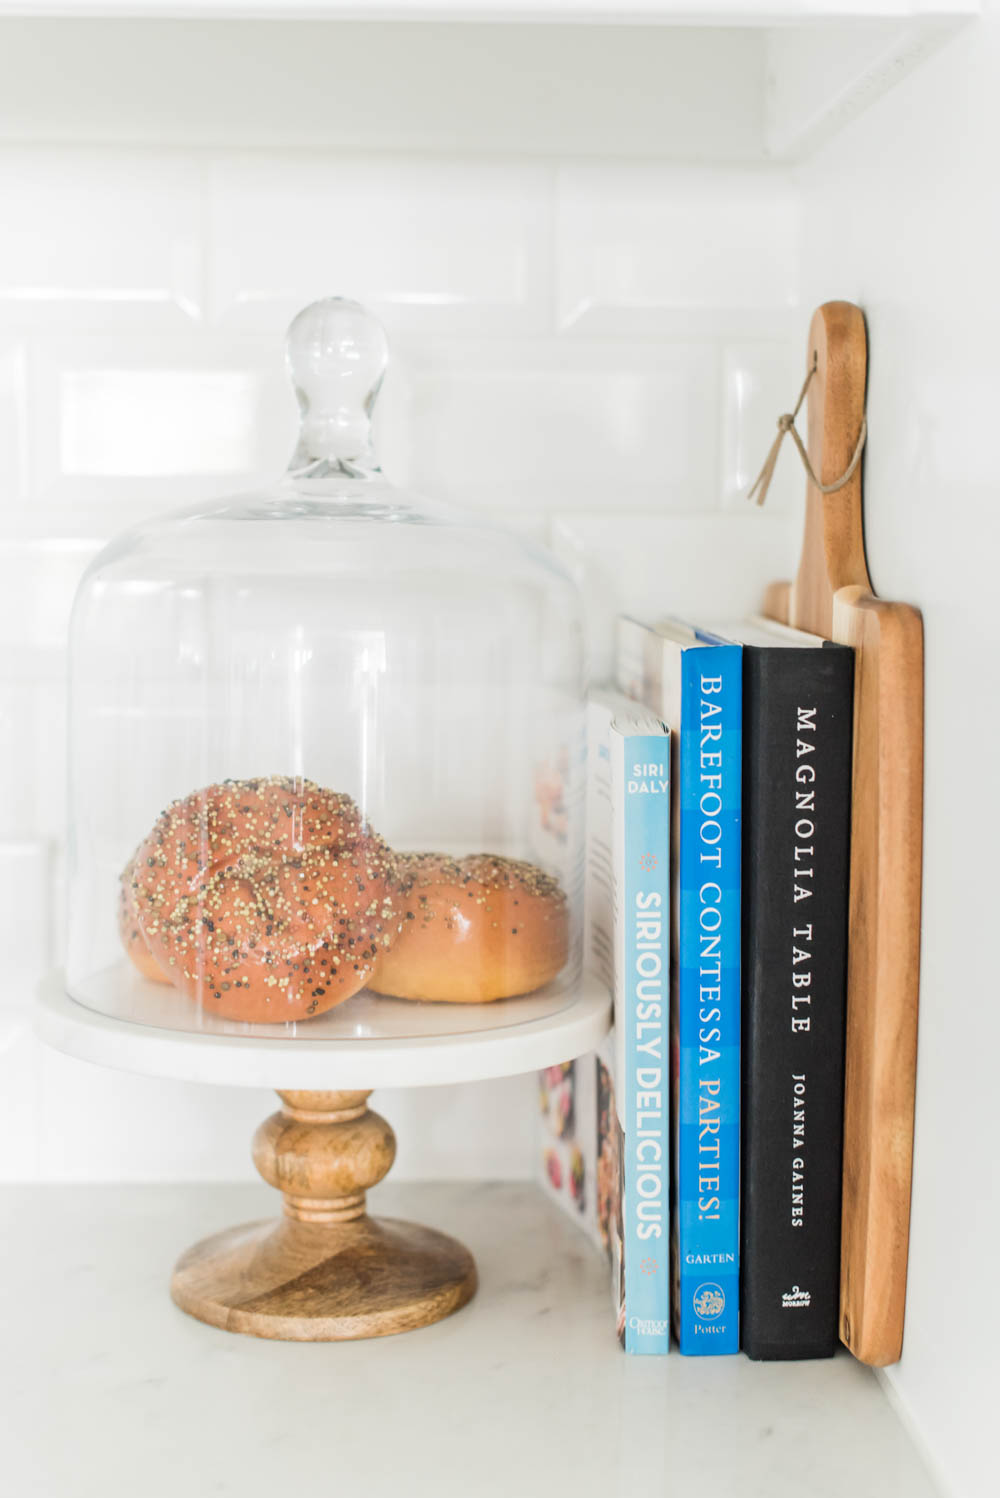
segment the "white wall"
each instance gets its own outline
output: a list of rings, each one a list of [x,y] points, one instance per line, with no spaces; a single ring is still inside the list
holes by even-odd
[[[871,575],[878,591],[922,607],[926,634],[926,795],[921,1009],[910,1267],[903,1360],[887,1374],[951,1492],[964,1498],[997,1493],[996,1407],[1000,1389],[1000,1315],[993,1279],[1000,1236],[1000,1177],[996,1162],[997,1058],[1000,1052],[995,855],[998,802],[995,756],[998,727],[1000,480],[995,436],[1000,406],[998,267],[1000,263],[1000,5],[990,0],[985,18],[863,116],[802,172],[805,304],[840,295],[860,302],[868,317],[871,352],[865,516]]]
[[[60,950],[58,869],[64,833],[64,637],[71,590],[89,555],[114,530],[162,507],[225,491],[285,465],[295,421],[281,361],[284,324],[306,299],[336,290],[371,302],[386,319],[396,355],[381,422],[386,469],[430,492],[454,497],[553,543],[578,571],[591,599],[598,664],[607,664],[610,614],[617,605],[721,614],[751,607],[768,577],[787,574],[794,550],[789,496],[801,486],[789,467],[765,515],[740,498],[797,381],[804,319],[798,310],[798,210],[787,172],[551,159],[352,155],[289,148],[280,152],[57,145],[0,145],[0,778],[0,949],[16,955],[0,997],[0,1118],[19,1145],[4,1153],[0,1175],[16,1179],[214,1179],[250,1175],[249,1131],[273,1104],[269,1096],[121,1077],[37,1048],[27,1031],[26,1007],[32,985]],[[400,1175],[521,1176],[532,1171],[535,1083],[527,1079],[377,1099],[400,1133]]]

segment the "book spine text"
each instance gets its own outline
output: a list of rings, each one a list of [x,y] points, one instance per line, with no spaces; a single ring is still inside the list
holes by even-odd
[[[678,1328],[681,1353],[698,1355],[737,1352],[739,1341],[740,1028],[741,756],[742,726],[741,649],[725,645],[684,651],[681,682],[678,1006],[679,1065],[678,1214]]]
[[[853,657],[845,647],[806,650],[747,650],[744,677],[747,700],[745,752],[744,1071],[742,1274],[742,1345],[750,1358],[773,1359],[830,1356],[837,1346],[840,1273],[840,1220]]]
[[[624,1140],[623,1204],[625,1287],[625,1351],[648,1354],[666,1353],[669,1346],[669,1224],[670,1178],[669,1118],[670,780],[669,736],[625,735],[612,731],[615,832],[615,1021],[619,1052],[617,1092]]]

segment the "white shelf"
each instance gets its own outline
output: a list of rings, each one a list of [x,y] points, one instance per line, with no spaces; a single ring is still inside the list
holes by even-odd
[[[10,1494],[102,1498],[229,1494],[245,1498],[341,1491],[381,1498],[504,1498],[566,1492],[574,1498],[660,1498],[666,1494],[722,1498],[933,1498],[934,1487],[875,1377],[846,1355],[815,1363],[753,1364],[743,1358],[626,1358],[614,1341],[606,1267],[596,1252],[535,1188],[524,1185],[387,1186],[370,1193],[371,1210],[430,1223],[464,1240],[479,1262],[480,1290],[468,1308],[435,1326],[400,1337],[340,1345],[264,1342],[215,1330],[182,1314],[170,1302],[166,1286],[177,1253],[205,1233],[275,1213],[274,1193],[262,1187],[7,1187],[0,1210],[19,1229],[0,1236],[0,1274],[8,1287],[0,1393],[6,1420],[2,1476]]]
[[[721,0],[628,0],[624,7],[607,0],[306,0],[27,0],[0,0],[0,140],[100,141],[231,147],[326,147],[350,151],[469,152],[745,163],[797,159],[807,154],[942,45],[980,9],[975,0]]]
[[[200,1031],[181,1028],[197,1022],[199,1012],[171,988],[146,982],[122,964],[97,980],[87,994],[111,1014],[86,1007],[67,994],[61,974],[45,983],[36,1006],[36,1030],[46,1043],[79,1059],[140,1074],[222,1085],[317,1090],[434,1085],[483,1080],[526,1072],[570,1059],[597,1046],[610,1024],[610,996],[599,980],[587,974],[571,993],[551,988],[522,998],[482,1005],[420,1004],[382,998],[364,991],[290,1034],[279,1027],[234,1024],[203,1015]]]

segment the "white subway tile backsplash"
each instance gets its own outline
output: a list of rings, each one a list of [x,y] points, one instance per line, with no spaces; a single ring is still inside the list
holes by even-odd
[[[294,399],[274,340],[227,340],[154,335],[144,339],[83,337],[40,343],[32,358],[32,475],[36,497],[46,504],[119,501],[137,510],[183,504],[193,497],[188,479],[194,480],[199,496],[208,488],[217,492],[245,482],[251,475],[283,468],[291,450],[296,424]]]
[[[536,1136],[537,1085],[534,1073],[481,1082],[426,1088],[376,1091],[372,1104],[397,1131],[399,1151],[393,1179],[430,1179],[457,1178],[473,1182],[527,1178],[533,1174]]]
[[[12,648],[28,646],[34,650],[62,651],[66,643],[70,611],[80,577],[99,548],[99,542],[80,539],[4,539],[0,536],[0,575],[4,580],[0,592],[0,679],[10,665],[4,661]],[[34,675],[40,670],[41,662],[35,662]]]
[[[252,1133],[279,1104],[275,1094],[265,1090],[198,1085],[136,1076],[96,1067],[46,1049],[39,1055],[39,1175],[46,1180],[257,1180],[249,1149]],[[451,1177],[474,1181],[527,1178],[533,1169],[535,1081],[531,1075],[474,1084],[376,1093],[372,1103],[398,1132],[399,1152],[392,1176],[396,1180]],[[0,1163],[0,1179],[9,1178],[10,1163]],[[124,1120],[136,1120],[135,1128],[122,1127]],[[3,1057],[0,1053],[0,1085],[3,1077]]]
[[[415,486],[497,509],[605,508],[708,509],[716,505],[717,356],[711,344],[538,341],[440,345],[404,365],[410,386],[411,476]]]
[[[135,369],[66,370],[59,378],[59,403],[61,423],[60,462],[64,473],[82,476],[164,476],[194,472],[229,473],[253,467],[256,444],[256,416],[260,403],[260,381],[248,370]]]
[[[15,343],[0,343],[0,518],[15,514],[24,499],[27,481],[27,373],[26,354],[23,345]]]
[[[42,1115],[40,1077],[42,1046],[33,1033],[29,1007],[23,1004],[0,1007],[0,1132],[6,1144],[0,1163],[0,1178],[5,1182],[32,1182],[40,1179],[41,1137],[40,1120]]]
[[[253,1131],[277,1105],[275,1094],[262,1090],[187,1084],[97,1067],[45,1047],[40,1057],[39,1170],[42,1180],[182,1180],[255,1179],[249,1147]]]
[[[31,679],[11,680],[4,660],[4,675],[0,677],[0,780],[5,792],[0,798],[0,841],[29,841],[39,837],[55,843],[66,837],[66,692],[63,672],[55,662],[46,658]]]
[[[671,614],[705,624],[737,620],[759,609],[767,583],[792,577],[796,566],[801,524],[787,515],[748,509],[745,515],[676,516],[621,514],[565,514],[552,517],[552,547],[573,573],[587,598],[593,676],[599,680],[612,674],[613,617],[624,609],[652,619]]]
[[[0,1007],[30,1004],[36,983],[53,961],[52,936],[53,853],[50,844],[40,838],[21,842],[0,842],[0,943],[6,955],[3,983],[0,987]]]
[[[176,325],[200,315],[202,297],[201,168],[196,157],[167,152],[28,146],[0,148],[0,292],[0,306],[7,318],[30,325],[97,327],[127,324],[138,313],[148,327]]]
[[[795,305],[799,208],[787,177],[777,172],[610,165],[560,167],[557,178],[555,242],[557,319],[559,326],[584,332],[669,331],[678,312],[725,309],[779,309]]]
[[[747,504],[747,492],[756,479],[775,436],[778,416],[793,409],[801,383],[802,367],[800,341],[781,343],[736,344],[725,347],[723,361],[724,398],[723,437],[723,501],[726,508],[739,509]],[[769,511],[788,510],[804,486],[803,471],[791,439],[787,437],[765,501]],[[806,408],[799,415],[799,428],[805,440]]]
[[[508,166],[483,162],[352,160],[325,156],[246,156],[217,157],[211,168],[209,245],[211,300],[214,315],[231,327],[279,331],[305,301],[336,293],[372,304],[391,327],[536,332],[549,326],[550,170],[538,165]]]

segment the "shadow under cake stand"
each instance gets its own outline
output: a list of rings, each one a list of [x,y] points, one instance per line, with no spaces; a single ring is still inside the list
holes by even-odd
[[[430,1325],[468,1303],[478,1286],[474,1260],[463,1244],[431,1228],[367,1215],[364,1194],[389,1172],[397,1148],[392,1128],[366,1104],[372,1089],[486,1080],[558,1064],[592,1049],[608,1030],[610,998],[601,981],[587,974],[571,992],[548,991],[486,1005],[415,1004],[362,993],[289,1034],[275,1027],[238,1024],[199,1014],[197,1032],[179,1027],[193,1022],[194,1011],[179,1003],[173,990],[145,981],[121,962],[91,982],[81,1002],[69,995],[60,974],[47,980],[39,997],[35,1027],[48,1045],[81,1059],[147,1075],[205,1083],[276,1088],[283,1106],[259,1127],[253,1139],[253,1161],[265,1180],[284,1194],[283,1218],[236,1227],[199,1242],[180,1257],[171,1282],[172,1298],[182,1310],[217,1327],[267,1338],[320,1342],[386,1335]]]

